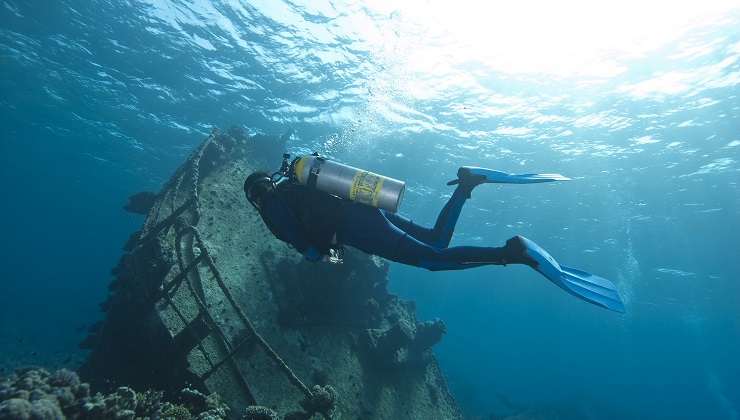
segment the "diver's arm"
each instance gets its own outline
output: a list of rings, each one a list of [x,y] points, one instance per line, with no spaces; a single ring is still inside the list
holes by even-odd
[[[309,261],[314,262],[320,261],[325,257],[318,250],[311,245],[300,226],[284,203],[279,199],[268,199],[264,204],[264,214],[274,229],[277,229],[288,242]]]

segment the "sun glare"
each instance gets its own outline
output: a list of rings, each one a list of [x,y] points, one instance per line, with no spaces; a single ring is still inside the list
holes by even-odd
[[[451,66],[477,64],[495,70],[513,74],[530,73],[544,73],[561,77],[579,76],[610,77],[623,71],[623,60],[644,56],[695,27],[708,24],[731,11],[740,9],[736,0],[670,1],[648,0],[624,0],[617,2],[598,2],[586,0],[500,2],[473,0],[437,1],[423,0],[403,0],[390,5],[385,1],[371,2],[371,8],[388,16],[398,26],[399,36],[413,39],[415,58],[410,64],[419,68],[429,65],[429,57],[444,57]]]

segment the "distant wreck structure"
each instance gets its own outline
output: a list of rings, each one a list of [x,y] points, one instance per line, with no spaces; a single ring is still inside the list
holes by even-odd
[[[215,394],[230,407],[229,418],[453,419],[462,417],[447,388],[431,347],[440,340],[446,328],[440,319],[423,323],[415,319],[413,302],[403,301],[386,291],[388,264],[384,260],[349,249],[344,265],[312,264],[274,238],[243,197],[242,182],[251,171],[277,166],[290,132],[280,136],[248,136],[235,126],[222,134],[215,129],[168,181],[156,197],[141,230],[130,237],[111,284],[112,297],[101,305],[106,317],[80,345],[92,350],[79,372],[83,381],[89,382],[94,390],[107,391],[123,386],[139,389],[159,389],[174,395],[188,388],[207,394]]]

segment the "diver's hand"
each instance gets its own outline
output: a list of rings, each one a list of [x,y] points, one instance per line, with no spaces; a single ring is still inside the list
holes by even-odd
[[[343,260],[339,257],[339,251],[334,249],[330,249],[328,255],[324,255],[323,260],[324,262],[337,265],[339,264],[343,264]]]

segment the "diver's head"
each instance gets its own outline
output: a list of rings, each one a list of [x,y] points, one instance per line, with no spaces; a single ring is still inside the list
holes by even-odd
[[[257,171],[247,177],[244,184],[244,191],[247,199],[258,211],[259,209],[260,200],[266,195],[271,192],[274,187],[274,184],[269,175],[265,172]]]

